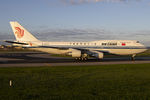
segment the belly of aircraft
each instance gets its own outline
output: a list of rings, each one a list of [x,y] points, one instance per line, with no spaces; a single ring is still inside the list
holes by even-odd
[[[112,54],[123,55],[129,55],[141,53],[147,50],[148,49],[106,49],[108,50],[104,49],[107,51]]]

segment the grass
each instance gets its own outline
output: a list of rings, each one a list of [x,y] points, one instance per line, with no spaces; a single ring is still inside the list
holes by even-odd
[[[142,53],[136,55],[139,56],[150,56],[150,49]]]
[[[111,65],[89,66],[82,66],[54,67],[50,67],[18,68],[0,68],[0,100],[146,100],[150,99],[150,64],[134,64],[130,65]],[[9,85],[9,80],[13,80],[13,85],[11,88]]]

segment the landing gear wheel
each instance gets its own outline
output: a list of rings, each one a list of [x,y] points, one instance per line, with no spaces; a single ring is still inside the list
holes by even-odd
[[[80,58],[75,58],[76,60],[81,61],[85,61],[89,58],[85,57],[78,57]]]

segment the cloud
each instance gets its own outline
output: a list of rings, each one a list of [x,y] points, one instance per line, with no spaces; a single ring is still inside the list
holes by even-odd
[[[13,34],[3,33],[0,32],[0,40],[13,40],[14,39],[14,35]]]
[[[140,31],[136,31],[120,32],[110,31],[106,29],[43,29],[45,30],[41,30],[36,32],[32,32],[32,33],[36,33],[37,34],[33,34],[39,39],[45,41],[87,41],[104,40],[137,40],[149,46],[150,40],[149,41],[150,35],[149,36],[150,30]]]
[[[142,1],[140,0],[58,0],[61,1],[63,4],[68,5],[77,5],[89,3],[94,3],[103,2],[107,2],[107,3],[111,2],[115,3],[122,2],[131,2],[129,1],[135,2]]]
[[[125,32],[126,31],[118,32],[112,31],[105,29],[53,29],[45,28],[41,30],[32,31],[31,33],[35,36],[40,40],[45,41],[77,41],[87,41],[104,40],[137,40],[143,43],[148,46],[150,46],[150,30],[131,31]],[[0,33],[0,40],[15,40],[15,38],[13,34]]]
[[[0,45],[8,45],[8,43],[2,41],[5,40],[15,40],[15,38],[13,34],[4,33],[0,32]]]
[[[51,30],[43,30],[37,32],[39,33],[35,32],[32,33],[38,33],[34,35],[41,40],[54,41],[93,41],[97,40],[112,39],[119,39],[117,38],[118,34],[112,32],[107,30],[101,29],[55,29],[57,30],[53,29],[49,29]]]

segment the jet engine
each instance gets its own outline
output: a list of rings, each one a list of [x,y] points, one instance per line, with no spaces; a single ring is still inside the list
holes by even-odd
[[[102,52],[93,51],[94,55],[93,53],[93,56],[99,59],[103,59],[104,55]]]
[[[68,54],[73,56],[71,57],[79,58],[77,57],[81,57],[81,55],[82,55],[80,50],[72,49],[71,48],[71,52]]]

